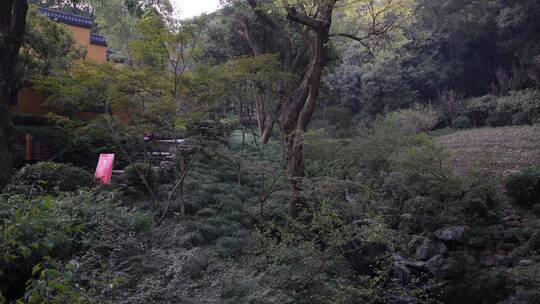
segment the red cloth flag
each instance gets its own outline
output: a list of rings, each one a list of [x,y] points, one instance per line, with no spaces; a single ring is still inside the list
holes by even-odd
[[[100,154],[99,160],[98,163],[95,174],[95,179],[99,182],[103,184],[109,184],[111,179],[112,172],[114,159],[115,154]]]

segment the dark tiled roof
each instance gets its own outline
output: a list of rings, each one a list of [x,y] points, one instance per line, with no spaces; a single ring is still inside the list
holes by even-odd
[[[111,50],[112,49],[107,49],[107,57],[108,61],[116,62],[117,63],[124,63],[125,61],[125,57],[122,55]]]
[[[46,15],[53,20],[64,23],[70,25],[82,27],[87,28],[91,28],[93,24],[91,18],[86,17],[55,10],[49,9],[50,8],[39,7],[38,11]],[[91,33],[90,38],[90,43],[96,45],[107,46],[107,42],[105,37],[99,34]]]
[[[93,23],[91,19],[87,17],[77,15],[63,12],[46,8],[40,7],[39,6],[38,11],[46,15],[50,18],[56,21],[64,23],[75,26],[78,26],[86,28],[91,28]]]
[[[105,37],[101,35],[93,33],[91,33],[90,38],[90,43],[92,44],[104,46],[107,46],[107,41]]]

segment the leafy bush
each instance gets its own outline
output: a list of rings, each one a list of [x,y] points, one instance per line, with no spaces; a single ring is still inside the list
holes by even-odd
[[[408,109],[399,110],[399,111],[391,113],[387,115],[387,119],[396,125],[396,127],[408,133],[413,134],[421,132],[426,132],[431,130],[439,123],[441,118],[437,111],[433,107],[417,104],[412,107]]]
[[[354,146],[356,147],[355,156],[358,157],[358,167],[354,169],[359,169],[363,176],[369,176],[373,177],[377,175],[382,171],[390,169],[391,163],[390,158],[398,151],[405,147],[410,145],[411,135],[396,127],[395,124],[387,119],[378,119],[368,128],[363,128],[359,130],[360,136],[355,139]]]
[[[474,126],[481,126],[485,124],[486,120],[495,109],[494,103],[492,101],[492,95],[480,96],[482,97],[473,98],[465,100],[465,104],[464,115],[471,119]]]
[[[397,303],[390,300],[391,296],[412,296],[404,285],[395,284],[395,278],[390,269],[392,262],[388,261],[387,248],[396,242],[395,232],[377,218],[364,225],[357,225],[343,217],[328,205],[323,203],[320,208],[305,210],[303,216],[287,228],[270,223],[262,227],[261,242],[263,246],[261,265],[265,266],[265,273],[268,277],[270,285],[283,294],[278,303]],[[369,268],[370,274],[364,283],[358,284],[358,277],[363,274],[355,262]],[[375,258],[372,251],[364,253],[363,249],[369,246],[380,249]]]
[[[13,178],[11,184],[8,189],[11,193],[28,193],[29,187],[36,186],[41,187],[44,193],[55,194],[66,191],[74,191],[84,187],[89,187],[94,185],[94,178],[90,173],[83,169],[71,165],[52,162],[41,162],[33,165],[27,165],[17,172]]]
[[[150,231],[152,227],[152,218],[149,216],[142,214],[137,214],[134,218],[132,229],[137,232],[140,233],[146,233]]]
[[[472,123],[470,119],[465,116],[458,116],[457,119],[456,117],[452,123],[452,128],[459,129],[463,129],[470,128],[472,125]]]
[[[409,190],[418,195],[427,195],[440,198],[444,198],[454,193],[459,185],[459,183],[453,173],[450,161],[450,154],[444,147],[439,145],[433,140],[423,134],[414,137],[414,143],[409,147],[404,147],[400,152],[395,154],[392,158],[393,167],[394,171],[403,173]]]
[[[352,176],[356,174],[355,169],[355,165],[360,157],[359,148],[354,141],[342,139],[338,140],[334,139],[319,139],[315,140],[307,140],[304,147],[306,167],[306,177],[313,177],[330,176],[344,179]]]
[[[57,124],[62,126],[62,138],[63,146],[55,148],[59,151],[58,159],[64,162],[68,162],[89,168],[93,168],[97,165],[98,158],[101,153],[115,153],[115,164],[120,165],[127,165],[127,161],[114,143],[112,139],[110,130],[106,127],[106,123],[100,118],[91,120],[90,122],[84,123],[75,120],[71,121],[63,117],[49,115],[50,119],[54,119]],[[130,135],[125,135],[122,139],[125,143],[131,147],[135,147],[134,141]],[[121,134],[128,134],[126,132]]]
[[[511,116],[507,113],[501,112],[503,113],[496,112],[488,117],[486,120],[486,124],[490,127],[499,127],[509,125],[511,122]]]
[[[535,205],[540,204],[540,166],[533,166],[522,169],[518,172],[514,173],[507,177],[505,185],[508,194],[517,204],[526,205]]]
[[[137,162],[125,168],[124,176],[129,186],[133,187],[138,190],[146,193],[149,192],[149,187],[151,191],[155,188],[155,184],[157,179],[157,175],[155,171],[149,163]]]
[[[537,288],[540,284],[540,266],[536,263],[528,266],[511,268],[509,272],[509,277],[507,278],[508,284],[512,286],[513,291],[514,295],[510,298],[515,298],[519,300],[519,303],[537,303],[540,296],[540,290]]]
[[[346,274],[342,273],[335,277],[331,274],[331,269],[338,266],[345,258],[338,249],[343,247],[357,235],[357,228],[347,223],[337,214],[324,204],[322,210],[313,212],[311,220],[299,220],[294,222],[294,226],[289,229],[278,226],[269,225],[263,235],[265,247],[264,251],[266,259],[265,263],[269,266],[272,273],[272,283],[290,297],[292,303],[327,303],[336,298],[340,286],[344,287],[347,283]],[[345,287],[341,292],[347,292]],[[319,242],[325,244],[320,247]]]
[[[56,304],[66,303],[83,304],[95,302],[86,297],[82,291],[72,282],[74,274],[78,271],[78,263],[72,260],[64,267],[48,261],[47,265],[43,265],[39,263],[33,267],[32,272],[37,278],[32,280],[27,286],[23,300],[19,302],[31,304],[36,303],[47,303]]]
[[[507,113],[511,115],[520,112],[529,112],[534,121],[540,119],[540,92],[536,90],[528,89],[518,91],[511,91],[508,96],[503,96],[499,97],[495,100],[496,104],[497,112],[502,113]]]
[[[184,123],[185,127],[186,136],[194,136],[199,138],[203,138],[211,140],[215,140],[220,138],[224,136],[228,131],[225,126],[219,118],[215,114],[208,112],[190,112]]]
[[[76,119],[71,119],[50,113],[46,120],[55,125],[46,126],[24,125],[19,125],[15,126],[15,131],[20,139],[23,135],[28,133],[32,134],[34,141],[39,141],[50,147],[55,153],[54,157],[55,161],[65,163],[71,163],[81,167],[94,169],[100,153],[116,153],[115,163],[119,163],[123,165],[127,163],[123,155],[118,150],[111,137],[111,134],[105,124],[101,119],[95,119],[89,122],[84,123]],[[124,131],[122,134],[130,134],[121,139],[132,147],[136,146],[130,133]],[[23,145],[24,143],[21,139],[19,144]],[[21,156],[25,153],[19,152]]]
[[[512,116],[512,125],[517,125],[517,126],[530,124],[531,122],[531,120],[530,113],[526,112],[527,111],[523,111],[517,113]]]
[[[243,238],[233,237],[222,237],[217,242],[218,252],[221,256],[228,257],[238,257],[242,254],[246,247],[247,239]]]
[[[0,247],[4,251],[0,257],[0,293],[10,300],[16,299],[22,296],[27,282],[38,270],[47,277],[39,277],[31,286],[31,293],[27,293],[28,299],[42,299],[43,293],[39,291],[41,284],[45,284],[44,289],[54,290],[54,286],[61,286],[60,278],[56,277],[58,267],[49,263],[49,259],[69,260],[71,255],[81,249],[83,236],[88,240],[94,236],[95,227],[107,217],[108,221],[114,217],[111,209],[115,200],[114,193],[93,190],[74,193],[65,193],[56,197],[42,196],[28,198],[28,195],[13,195],[0,197],[0,221],[4,224],[0,225]],[[49,303],[66,303],[61,301],[57,302],[42,301]],[[52,290],[47,296],[54,295]],[[29,302],[32,303],[41,303],[41,301]],[[58,290],[62,296],[62,290]]]
[[[205,244],[208,244],[219,238],[219,237],[223,235],[223,231],[219,228],[210,224],[203,224],[198,230],[203,239]]]
[[[352,120],[353,116],[350,110],[346,109],[345,107],[339,106],[332,106],[325,109],[325,113],[326,119],[331,125],[336,126],[342,128],[348,128],[352,124]]]
[[[506,96],[496,96],[488,95],[471,99],[465,100],[465,115],[470,118],[475,126],[486,124],[490,126],[519,125],[534,123],[540,120],[540,91],[531,89],[527,89],[519,91],[510,91]]]
[[[44,258],[61,248],[68,248],[70,240],[70,231],[74,229],[69,225],[59,225],[54,216],[53,201],[52,197],[41,197],[25,203],[23,196],[13,196],[8,200],[0,201],[2,208],[1,218],[4,224],[0,226],[0,231],[3,236],[0,243],[3,253],[0,259],[0,290],[9,298],[16,297],[30,276],[33,266]]]

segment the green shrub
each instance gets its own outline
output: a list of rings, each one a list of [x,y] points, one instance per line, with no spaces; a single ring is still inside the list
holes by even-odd
[[[221,292],[221,297],[224,304],[249,303],[249,296],[248,298],[250,292],[249,287],[251,286],[246,286],[248,283],[248,281],[242,278],[231,276],[230,280],[225,280],[224,285]]]
[[[487,126],[492,127],[499,127],[509,125],[511,124],[511,117],[512,116],[507,113],[503,112],[496,112],[488,117],[485,122]]]
[[[495,105],[492,101],[494,97],[490,95],[482,96],[481,97],[473,98],[465,100],[465,106],[464,115],[470,118],[474,126],[481,126],[485,124],[486,120],[495,109]]]
[[[211,139],[218,139],[224,136],[228,131],[225,126],[219,118],[214,113],[208,112],[200,112],[194,111],[189,113],[184,122],[185,128],[186,136],[194,136],[202,138]]]
[[[38,277],[33,279],[28,283],[24,297],[24,300],[16,303],[48,303],[55,304],[66,303],[83,304],[95,302],[87,297],[81,289],[73,281],[73,275],[77,272],[79,264],[75,261],[71,261],[64,267],[55,263],[46,263],[51,265],[47,265],[43,266],[39,263],[33,267],[32,272]]]
[[[205,217],[211,217],[217,215],[218,211],[216,209],[209,207],[207,208],[205,208],[197,212],[197,215]]]
[[[388,114],[386,119],[392,122],[398,128],[410,134],[414,134],[422,132],[426,132],[431,130],[440,122],[441,118],[438,112],[430,106],[417,104],[412,107]]]
[[[152,227],[152,219],[149,215],[139,214],[135,216],[132,228],[133,228],[133,230],[139,233],[146,233],[150,231]]]
[[[217,242],[218,249],[218,253],[222,256],[227,257],[237,257],[241,255],[245,247],[247,240],[242,238],[234,237],[222,237]]]
[[[496,96],[488,95],[471,99],[465,101],[465,115],[470,118],[475,126],[486,124],[495,127],[513,124],[518,125],[534,123],[540,120],[540,91],[531,89],[527,89],[519,91],[511,91],[505,96]]]
[[[152,190],[155,188],[155,183],[157,178],[157,174],[150,164],[141,162],[137,162],[125,168],[124,176],[129,186],[133,187],[140,191],[148,193],[149,189]]]
[[[2,251],[0,258],[0,292],[9,300],[13,300],[22,296],[26,283],[36,271],[35,266],[41,263],[48,275],[56,273],[50,266],[49,260],[58,259],[62,261],[69,260],[71,255],[79,250],[84,243],[82,237],[87,242],[100,237],[96,226],[103,222],[106,216],[108,222],[114,218],[115,213],[110,211],[116,199],[114,193],[93,190],[87,191],[82,190],[77,193],[64,193],[56,197],[46,196],[33,197],[29,199],[27,195],[15,195],[0,197],[0,236],[0,247]],[[37,284],[47,284],[56,278],[47,275],[47,278],[37,278],[32,287],[31,292],[40,292]],[[72,302],[50,302],[45,303],[74,303]],[[58,287],[61,282],[51,283]],[[41,301],[36,301],[32,303],[41,303]],[[33,297],[42,295],[34,294]]]
[[[527,111],[523,111],[517,113],[512,116],[512,125],[518,125],[518,126],[530,124],[531,122],[530,113],[526,112]]]
[[[185,210],[186,214],[191,215],[196,213],[203,208],[199,202],[195,201],[188,201],[186,202],[185,203]]]
[[[459,129],[466,129],[472,127],[472,123],[470,119],[468,117],[464,116],[457,116],[452,123],[452,128]]]
[[[393,171],[400,172],[404,175],[407,189],[416,195],[426,195],[441,198],[447,197],[456,191],[459,186],[459,182],[453,172],[450,160],[450,153],[442,146],[424,134],[420,134],[414,138],[413,146],[408,147],[404,147],[391,158],[393,163]]]
[[[55,125],[53,126],[36,126],[32,124],[16,125],[14,129],[18,138],[23,138],[23,134],[31,133],[34,141],[39,141],[47,145],[55,152],[54,159],[59,162],[66,163],[71,163],[77,166],[91,169],[95,168],[100,153],[116,153],[115,164],[127,165],[127,161],[123,155],[117,148],[112,139],[105,122],[100,119],[95,119],[87,123],[83,123],[75,119],[68,119],[64,117],[50,114],[46,119]],[[135,146],[133,138],[126,136],[123,140],[131,147]],[[23,140],[19,140],[20,144],[24,144]],[[21,151],[19,155],[25,155]]]
[[[212,225],[208,224],[203,224],[198,230],[198,231],[203,238],[205,242],[207,244],[212,242],[217,239],[221,236],[223,235],[223,231],[216,227]]]
[[[69,232],[72,228],[69,224],[63,225],[58,224],[54,216],[54,200],[50,197],[40,197],[25,203],[25,197],[21,196],[11,196],[9,200],[0,201],[2,211],[1,215],[2,223],[0,230],[2,237],[0,241],[2,252],[0,259],[0,289],[9,298],[17,297],[25,282],[30,278],[32,271],[32,266],[39,262],[46,256],[70,246]]]
[[[505,185],[508,195],[518,204],[530,206],[540,204],[540,166],[533,166],[522,169],[518,172],[514,173],[507,177]]]
[[[351,157],[355,156],[359,160],[354,164],[349,166],[348,170],[361,169],[354,174],[360,173],[364,176],[368,175],[373,176],[379,175],[380,171],[389,170],[391,165],[390,157],[394,154],[410,144],[411,136],[400,129],[396,128],[395,124],[386,119],[378,119],[368,128],[363,128],[359,130],[360,136],[354,142],[355,149]]]
[[[349,110],[344,107],[340,106],[332,106],[325,109],[325,113],[326,119],[331,125],[336,126],[340,128],[347,128],[351,126],[352,122],[353,115]]]
[[[528,112],[535,119],[540,118],[540,92],[536,90],[528,89],[518,91],[512,91],[506,96],[502,96],[495,99],[497,112],[500,113],[507,113],[511,115],[520,112]]]
[[[13,178],[10,186],[7,190],[16,193],[27,192],[31,186],[38,186],[42,189],[44,193],[55,194],[66,191],[74,191],[84,187],[89,187],[95,184],[93,176],[85,170],[71,165],[51,162],[42,162],[32,165],[27,165],[17,172]]]
[[[307,140],[304,147],[306,167],[306,175],[309,177],[320,177],[324,176],[342,178],[346,178],[355,174],[355,165],[360,157],[359,148],[354,141],[342,139],[318,139],[314,140]]]

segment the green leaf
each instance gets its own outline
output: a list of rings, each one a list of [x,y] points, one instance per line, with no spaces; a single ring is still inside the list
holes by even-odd
[[[33,276],[42,269],[41,263],[37,263],[39,264],[34,265],[32,269],[32,276]]]

